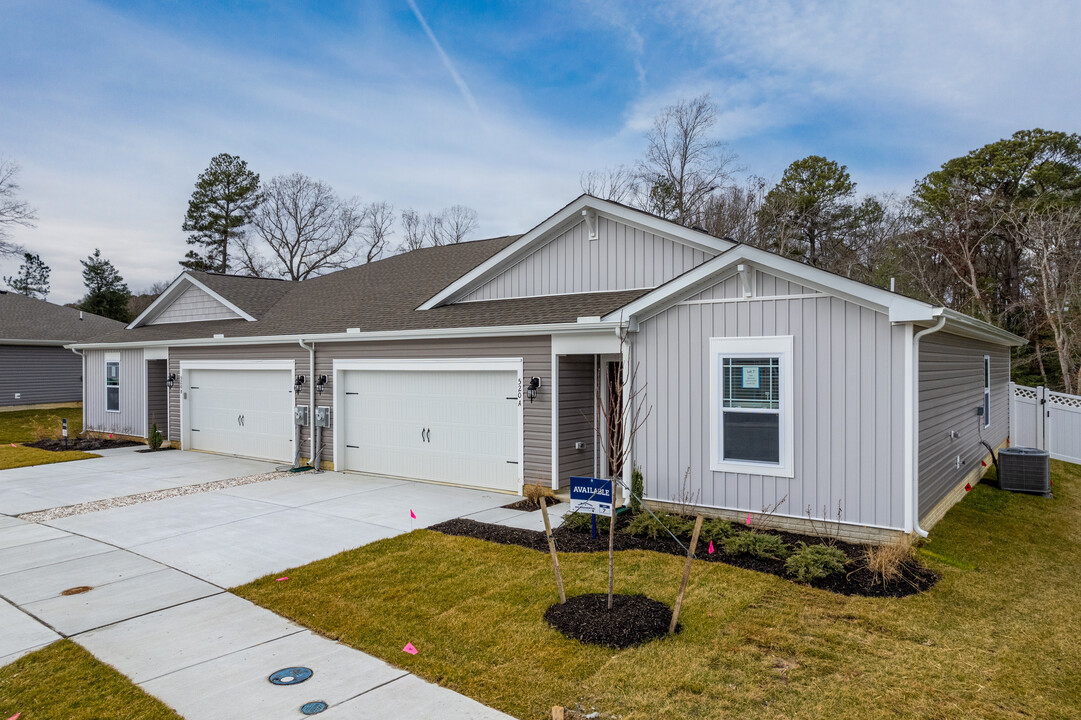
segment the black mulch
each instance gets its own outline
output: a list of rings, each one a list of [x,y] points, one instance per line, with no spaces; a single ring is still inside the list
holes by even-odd
[[[833,545],[843,551],[850,558],[849,571],[811,582],[813,587],[841,594],[874,597],[905,597],[925,590],[937,583],[938,575],[913,559],[905,573],[906,579],[886,586],[874,582],[872,574],[860,565],[863,546],[834,541]],[[541,552],[548,552],[547,540],[542,532],[478,522],[465,519],[454,519],[428,528],[449,535],[471,537],[496,543],[521,546]],[[718,546],[712,554],[708,553],[708,542],[699,542],[695,558],[708,562],[721,562],[741,568],[772,574],[790,580],[783,561],[746,555],[727,555]],[[602,524],[598,523],[598,537],[593,539],[589,531],[579,532],[561,526],[553,531],[558,552],[606,552],[608,548],[607,532],[600,532]],[[669,537],[653,539],[632,536],[617,530],[614,541],[615,550],[647,550],[681,556],[686,556],[686,550]],[[817,537],[770,531],[793,547],[797,541],[822,544]],[[685,538],[682,545],[690,546]],[[627,521],[620,518],[620,525]]]
[[[566,604],[554,604],[545,612],[544,619],[554,628],[565,635],[585,643],[596,644],[621,649],[639,645],[667,634],[673,611],[665,604],[642,595],[614,595],[612,611],[607,609],[607,594],[584,594],[567,599]]]
[[[523,499],[507,505],[502,506],[502,508],[523,511],[539,511],[541,505],[528,498]],[[553,497],[544,497],[543,500],[548,507],[558,504],[559,501]]]
[[[43,439],[23,444],[27,446],[50,451],[62,451],[69,450],[88,451],[136,446],[142,444],[131,440],[90,438],[69,438],[67,448],[63,439]]]
[[[175,450],[176,448],[169,446],[165,447],[153,448],[147,448],[135,451],[135,452],[140,453],[148,453]]]

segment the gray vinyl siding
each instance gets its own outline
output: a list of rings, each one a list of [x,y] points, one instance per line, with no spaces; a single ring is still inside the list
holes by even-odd
[[[143,324],[149,325],[209,320],[232,319],[241,317],[204,291],[193,285],[187,288],[180,296],[150,320]]]
[[[466,301],[582,292],[611,291],[655,287],[697,266],[713,255],[663,237],[602,217],[598,217],[598,239],[590,242],[587,227],[584,221],[563,232],[525,258],[460,299]]]
[[[334,392],[333,360],[349,359],[522,358],[525,377],[538,376],[542,378],[542,388],[535,402],[524,402],[524,476],[526,482],[551,483],[551,341],[549,336],[515,338],[474,338],[388,342],[341,342],[316,344],[316,375],[325,374],[329,381],[321,395],[316,392],[316,405],[333,406]],[[308,351],[297,345],[254,345],[229,347],[170,348],[170,372],[179,373],[179,363],[184,360],[225,360],[270,359],[295,360],[297,374],[305,375],[306,382],[294,403],[308,405],[313,391]],[[172,391],[170,401],[170,438],[180,442],[180,384]],[[328,428],[323,433],[323,458],[329,461],[333,458],[333,428]],[[308,458],[311,448],[308,427],[302,430],[301,455]]]
[[[594,472],[594,450],[596,443],[596,434],[594,428],[594,356],[565,356],[559,358],[559,479],[561,485],[567,485],[571,476],[592,476]],[[585,450],[579,450],[575,448],[576,442],[585,442]]]
[[[87,430],[145,437],[146,427],[145,365],[142,349],[125,349],[121,350],[86,350],[86,396],[84,408]],[[120,412],[110,412],[106,410],[105,366],[108,358],[117,357],[120,363],[119,388]]]
[[[940,332],[921,338],[919,350],[919,469],[919,512],[921,517],[933,508],[986,456],[987,451],[979,442],[981,436],[995,449],[1006,440],[1009,430],[1009,348]],[[976,407],[983,407],[983,355],[991,357],[991,425],[983,428],[983,418],[976,417]],[[961,434],[956,440],[949,436],[952,430]],[[963,464],[958,470],[956,459],[959,454]]]
[[[167,377],[169,363],[165,360],[152,360],[147,362],[147,431],[148,437],[150,432],[150,424],[155,423],[164,438],[169,438],[169,419]]]
[[[813,517],[835,519],[840,502],[843,522],[894,528],[903,527],[903,326],[892,327],[886,315],[831,296],[785,299],[775,296],[781,280],[765,283],[760,273],[757,284],[759,295],[748,301],[679,304],[642,323],[632,346],[632,358],[644,387],[645,405],[652,410],[634,442],[634,459],[643,468],[647,497],[668,501],[690,495],[706,506],[756,512],[775,507],[776,514],[805,518],[809,507]],[[794,474],[793,478],[711,471],[710,466],[710,417],[709,338],[792,335]],[[742,295],[737,276],[695,296],[698,300]],[[782,289],[797,296],[808,292],[804,287],[784,285]],[[681,481],[689,469],[687,488]]]
[[[24,405],[57,403],[82,401],[82,359],[71,351],[62,347],[1,345],[0,350],[0,407]],[[16,392],[21,396],[16,399]]]

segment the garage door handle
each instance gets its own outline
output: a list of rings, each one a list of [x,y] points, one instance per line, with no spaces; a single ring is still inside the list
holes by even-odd
[[[349,445],[347,443],[346,447],[349,448],[355,449],[359,449],[359,446]]]
[[[426,435],[427,435],[426,439],[429,443],[431,442],[430,433],[430,429],[429,427],[426,431]]]

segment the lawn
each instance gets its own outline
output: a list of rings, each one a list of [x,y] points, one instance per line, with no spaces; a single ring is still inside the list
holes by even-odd
[[[313,629],[520,718],[543,719],[553,705],[580,706],[623,718],[834,718],[1081,717],[1081,634],[1078,605],[1081,594],[1081,467],[1054,462],[1055,500],[1010,494],[981,483],[936,526],[920,556],[943,577],[930,591],[903,599],[847,597],[801,586],[780,578],[718,563],[695,562],[678,635],[622,652],[584,645],[564,638],[541,622],[545,609],[557,599],[549,557],[535,551],[420,530],[282,573],[289,581],[262,578],[235,592]],[[617,555],[617,592],[642,592],[672,605],[678,588],[683,560],[647,551],[627,551]],[[605,554],[560,555],[568,595],[602,591],[607,583]],[[415,657],[401,652],[407,641],[420,651]]]
[[[21,720],[98,720],[102,718],[123,718],[133,720],[177,720],[180,716],[143,691],[114,669],[98,661],[88,652],[70,640],[63,640],[28,655],[0,669],[0,718],[8,718],[21,712]]]
[[[33,448],[23,447],[21,443],[29,442],[39,439],[43,433],[59,436],[62,418],[67,418],[69,422],[69,438],[75,437],[82,429],[82,410],[79,406],[46,410],[19,410],[0,413],[0,470],[4,469],[85,459],[99,456],[94,454],[77,451],[55,452]]]

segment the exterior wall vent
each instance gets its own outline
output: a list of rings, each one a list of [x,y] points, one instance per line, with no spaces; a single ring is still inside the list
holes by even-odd
[[[213,336],[214,339],[222,339],[226,336],[222,333],[215,333]]]
[[[1042,494],[1046,497],[1051,497],[1051,484],[1048,451],[1035,448],[1021,447],[1012,447],[999,451],[999,484],[1002,489],[1012,491]]]
[[[358,334],[361,332],[360,328],[347,328],[346,332],[352,334]]]

